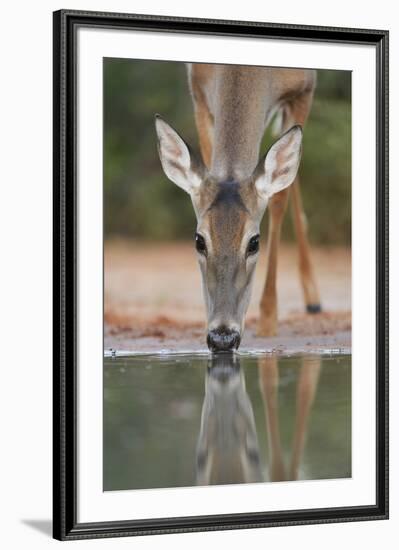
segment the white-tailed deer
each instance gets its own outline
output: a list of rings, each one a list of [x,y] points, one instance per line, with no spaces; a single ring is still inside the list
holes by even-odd
[[[157,115],[156,120],[159,153],[163,169],[168,178],[187,192],[191,197],[197,219],[196,246],[203,282],[203,290],[208,317],[207,342],[211,351],[225,351],[238,348],[243,330],[245,313],[248,307],[255,266],[258,258],[260,224],[268,202],[270,213],[267,277],[260,306],[258,334],[264,336],[275,335],[277,323],[277,301],[276,292],[277,258],[281,228],[289,193],[289,186],[293,184],[293,214],[299,246],[299,265],[306,306],[309,312],[320,311],[319,297],[312,270],[297,175],[301,155],[302,129],[310,110],[315,83],[315,72],[310,70],[282,69],[226,65],[188,64],[188,74],[200,144],[202,159],[194,155],[189,147],[173,128]],[[259,161],[259,150],[265,129],[276,112],[279,118],[281,136]]]

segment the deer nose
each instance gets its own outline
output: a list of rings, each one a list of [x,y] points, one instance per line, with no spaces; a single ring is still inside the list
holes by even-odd
[[[213,352],[217,352],[230,351],[239,347],[241,338],[240,334],[237,330],[233,330],[226,327],[220,327],[216,329],[210,330],[207,336],[207,343],[209,350]]]

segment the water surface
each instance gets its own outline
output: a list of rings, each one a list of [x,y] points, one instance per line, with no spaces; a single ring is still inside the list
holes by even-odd
[[[252,482],[351,478],[351,359],[350,355],[278,357],[270,355],[248,356],[222,354],[214,357],[197,355],[109,357],[104,359],[104,490],[119,490]]]

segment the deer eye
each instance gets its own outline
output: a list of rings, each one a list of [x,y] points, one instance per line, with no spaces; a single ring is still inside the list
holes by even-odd
[[[204,239],[201,234],[196,233],[195,236],[195,240],[196,250],[201,254],[206,255],[207,251],[206,244]]]
[[[259,250],[259,234],[254,236],[249,240],[249,241],[247,249],[247,255],[251,255],[256,254]]]

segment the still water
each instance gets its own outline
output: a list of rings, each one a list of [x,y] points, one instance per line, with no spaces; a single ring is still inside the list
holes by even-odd
[[[351,359],[349,355],[277,357],[269,355],[255,356],[221,354],[215,357],[194,355],[117,357],[104,359],[104,490],[119,490],[270,481],[351,478]]]

